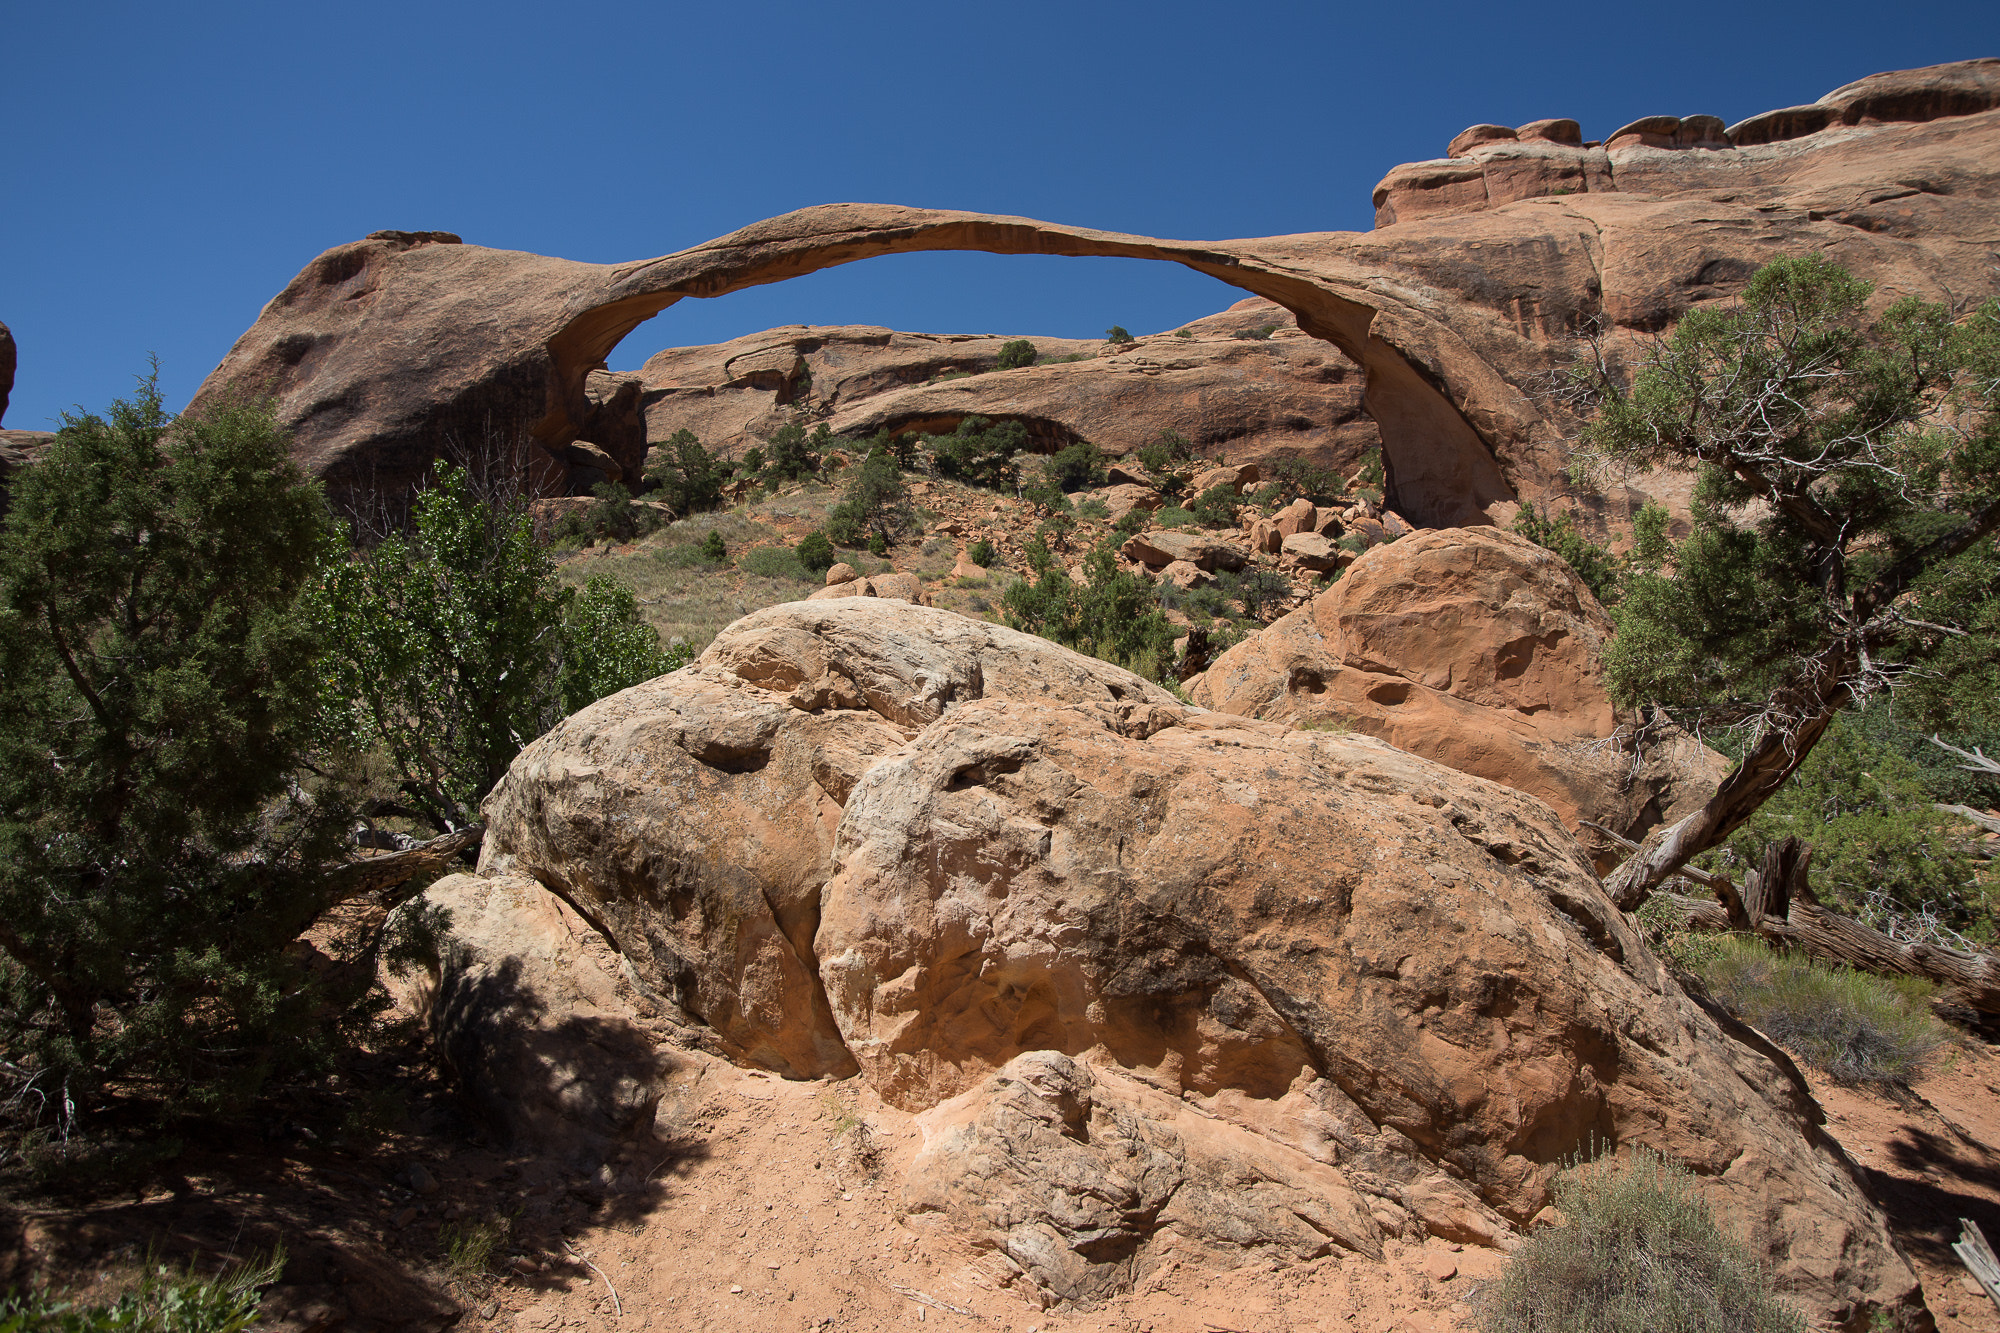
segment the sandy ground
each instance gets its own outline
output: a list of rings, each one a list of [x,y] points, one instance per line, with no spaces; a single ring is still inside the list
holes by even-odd
[[[676,1069],[661,1119],[675,1136],[634,1150],[607,1176],[587,1177],[492,1149],[447,1114],[428,1131],[391,1136],[364,1153],[297,1140],[191,1145],[178,1174],[134,1192],[0,1206],[0,1286],[30,1277],[107,1292],[147,1246],[171,1255],[246,1254],[284,1237],[294,1259],[266,1307],[288,1331],[464,1328],[472,1333],[556,1333],[560,1330],[789,1330],[988,1329],[1028,1333],[1301,1333],[1316,1330],[1422,1333],[1471,1327],[1469,1299],[1505,1262],[1496,1252],[1438,1242],[1391,1248],[1386,1263],[1339,1255],[1301,1266],[1258,1265],[1218,1274],[1191,1250],[1159,1267],[1134,1293],[1095,1313],[1046,1312],[990,1258],[899,1208],[899,1183],[921,1135],[913,1119],[876,1101],[859,1083],[792,1083],[693,1055]],[[1817,1083],[1832,1131],[1858,1163],[1919,1270],[1944,1333],[2000,1332],[2000,1317],[1949,1254],[1962,1215],[2000,1239],[2000,1049],[1967,1047],[1910,1091],[1881,1096]],[[443,1258],[453,1231],[497,1218],[511,1226],[486,1276],[451,1276]]]

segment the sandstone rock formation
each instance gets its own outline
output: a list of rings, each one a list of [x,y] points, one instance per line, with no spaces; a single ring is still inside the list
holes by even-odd
[[[1005,336],[911,334],[870,327],[792,327],[775,329],[712,346],[669,349],[653,356],[633,378],[641,387],[648,439],[660,441],[689,428],[709,447],[733,458],[766,440],[803,408],[841,435],[866,436],[879,430],[948,433],[966,416],[1022,421],[1038,447],[1049,451],[1086,439],[1117,457],[1173,430],[1207,453],[1224,448],[1231,459],[1258,461],[1297,455],[1351,474],[1380,437],[1361,407],[1361,372],[1332,346],[1302,334],[1288,310],[1254,296],[1185,327],[1189,334],[1128,344],[1032,337],[1043,363],[1010,372],[994,371]]]
[[[197,395],[274,391],[303,460],[335,488],[408,484],[448,438],[531,435],[546,452],[585,436],[628,463],[636,391],[603,372],[604,356],[639,323],[686,296],[709,296],[879,254],[935,249],[1134,257],[1175,261],[1279,304],[1362,369],[1363,404],[1382,436],[1391,506],[1424,527],[1507,519],[1516,503],[1565,491],[1561,445],[1577,424],[1542,391],[1549,373],[1570,359],[1569,336],[1595,320],[1610,325],[1613,340],[1662,330],[1695,304],[1730,298],[1759,264],[1782,252],[1827,252],[1876,285],[1882,301],[1904,293],[1953,298],[1989,291],[1987,221],[2000,170],[2000,111],[1993,110],[1994,61],[1972,61],[1862,80],[1828,96],[1826,116],[1789,110],[1750,120],[1720,140],[1699,120],[1693,146],[1665,148],[1662,125],[1632,130],[1629,146],[1577,147],[1554,121],[1462,149],[1473,156],[1399,169],[1382,187],[1383,223],[1371,234],[1327,233],[1222,242],[1176,242],[1004,217],[855,204],[808,208],[656,260],[597,266],[458,244],[446,233],[385,232],[320,255],[261,315]]]
[[[509,949],[545,959],[549,944],[510,940],[511,923],[561,915],[518,898],[546,890],[603,934],[632,993],[738,1061],[795,1077],[857,1075],[932,1135],[904,1185],[910,1215],[953,1227],[988,1253],[994,1274],[1050,1304],[1090,1305],[1151,1270],[1169,1243],[1212,1264],[1378,1253],[1387,1238],[1429,1235],[1500,1245],[1545,1205],[1553,1164],[1588,1140],[1651,1144],[1693,1165],[1726,1225],[1758,1238],[1778,1283],[1826,1320],[1853,1328],[1918,1301],[1914,1281],[1849,1170],[1815,1130],[1817,1109],[1784,1055],[1685,996],[1602,894],[1580,849],[1540,801],[1355,735],[1314,732],[1187,707],[1137,677],[1030,637],[932,609],[856,597],[773,607],[731,625],[692,666],[598,702],[527,747],[489,800],[480,878],[447,882],[464,911],[447,954],[484,960],[460,977],[504,972]],[[639,1114],[643,1087],[595,1088],[560,1073],[589,1060],[528,1062],[492,1040],[459,1043],[460,1077],[548,1067],[596,1132]],[[1479,687],[1519,699],[1566,683],[1552,663],[1510,675],[1499,662]],[[487,1031],[464,1000],[450,1030]],[[549,1040],[547,1018],[523,1025],[529,1048]]]
[[[1204,674],[1187,682],[1191,700],[1224,712],[1291,723],[1345,726],[1451,767],[1528,792],[1548,802],[1570,827],[1585,818],[1633,836],[1708,797],[1727,764],[1679,733],[1653,738],[1635,760],[1636,719],[1618,716],[1604,685],[1600,657],[1611,623],[1575,574],[1559,558],[1509,531],[1477,528],[1427,531],[1366,551],[1337,583],[1302,607],[1226,651]],[[1332,558],[1320,537],[1286,537],[1283,550],[1302,559]]]
[[[3,421],[14,381],[17,367],[17,347],[11,331],[4,323],[0,323],[0,421]]]

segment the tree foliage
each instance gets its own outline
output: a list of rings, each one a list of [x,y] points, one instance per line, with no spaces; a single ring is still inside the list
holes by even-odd
[[[524,502],[514,497],[485,493],[466,470],[448,465],[416,500],[409,532],[392,534],[368,552],[328,553],[318,590],[319,613],[328,627],[326,675],[331,704],[348,734],[387,749],[411,812],[442,832],[475,823],[479,804],[522,747],[564,716],[604,695],[679,666],[639,617],[631,593],[605,576],[593,577],[581,591],[560,586],[549,553],[536,542]]]
[[[1031,366],[1038,360],[1039,354],[1033,343],[1027,339],[1013,339],[1003,344],[998,355],[997,368],[1002,371]]]
[[[1118,567],[1114,545],[1108,540],[1095,547],[1084,560],[1085,583],[1079,586],[1053,559],[1039,536],[1029,542],[1028,558],[1038,577],[1008,587],[1003,611],[1008,625],[1125,667],[1152,680],[1171,679],[1172,646],[1178,631],[1154,603],[1152,585]]]
[[[1017,457],[1028,450],[1029,441],[1026,426],[1017,421],[993,422],[979,415],[962,418],[952,435],[926,437],[938,474],[946,478],[998,489],[1012,489],[1018,478]]]
[[[827,514],[826,533],[839,546],[858,547],[880,536],[885,549],[890,539],[903,533],[913,521],[900,468],[891,454],[880,450],[871,452],[851,473],[839,503]]]
[[[316,629],[298,598],[311,581],[329,520],[320,493],[290,464],[284,439],[266,411],[240,403],[174,422],[150,377],[105,417],[71,415],[42,460],[20,476],[0,539],[0,1046],[49,1099],[82,1102],[107,1078],[153,1085],[172,1101],[227,1104],[253,1092],[268,1073],[321,1052],[331,1024],[315,1018],[319,992],[282,950],[321,910],[325,875],[346,829],[335,791],[305,792],[294,783],[317,733]]]
[[[1612,879],[1613,896],[1629,908],[1688,858],[1725,840],[1780,786],[1846,705],[1892,686],[1906,686],[1911,706],[1941,719],[1952,711],[1991,714],[2000,695],[2000,564],[1992,545],[2000,515],[2000,304],[1991,301],[1963,316],[1912,297],[1897,301],[1872,323],[1863,316],[1869,287],[1823,257],[1775,260],[1750,280],[1740,304],[1691,311],[1620,390],[1615,369],[1598,359],[1586,370],[1603,408],[1584,434],[1585,460],[1639,468],[1668,464],[1698,468],[1691,534],[1676,544],[1661,529],[1641,533],[1606,663],[1608,682],[1621,703],[1655,703],[1692,726],[1751,722],[1761,735],[1704,809],[1653,837]]]
[[[648,479],[656,483],[656,496],[682,517],[720,507],[724,485],[728,479],[728,466],[710,454],[693,432],[683,428],[675,431],[659,449],[659,455],[647,472]]]
[[[1608,607],[1620,601],[1625,562],[1613,554],[1606,545],[1593,542],[1580,530],[1573,515],[1566,512],[1552,517],[1542,507],[1525,504],[1516,516],[1511,530],[1562,558],[1586,585],[1598,602]],[[1663,509],[1653,505],[1656,515],[1641,513],[1635,524],[1642,530],[1657,529],[1658,521],[1666,516]]]

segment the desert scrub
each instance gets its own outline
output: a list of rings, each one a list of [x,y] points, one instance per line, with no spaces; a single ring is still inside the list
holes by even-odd
[[[796,550],[779,546],[762,546],[743,552],[736,560],[737,567],[746,573],[770,579],[787,579],[799,582],[812,582],[813,578]]]
[[[160,1333],[240,1333],[254,1321],[262,1298],[258,1289],[276,1281],[285,1266],[285,1255],[281,1247],[265,1260],[244,1263],[214,1278],[201,1278],[191,1269],[178,1273],[166,1265],[151,1260],[138,1287],[111,1304],[89,1304],[53,1299],[47,1292],[11,1293],[0,1299],[0,1331],[7,1333]]]
[[[1606,1158],[1565,1169],[1555,1181],[1555,1202],[1568,1224],[1536,1233],[1521,1245],[1479,1303],[1475,1321],[1482,1333],[1805,1333],[1804,1316],[1771,1293],[1769,1280],[1743,1246],[1721,1231],[1694,1189],[1692,1172],[1641,1147],[1622,1160]]]
[[[1945,1029],[1929,1012],[1926,1004],[1936,988],[1914,978],[1888,979],[1825,964],[1800,954],[1775,952],[1755,940],[1724,936],[1696,970],[1716,1000],[1771,1039],[1840,1083],[1907,1082],[1946,1041]]]

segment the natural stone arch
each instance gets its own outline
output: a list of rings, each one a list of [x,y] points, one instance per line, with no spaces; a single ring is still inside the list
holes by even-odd
[[[300,458],[336,492],[408,486],[422,475],[447,439],[519,425],[552,451],[579,437],[591,411],[585,380],[633,328],[685,297],[713,297],[880,255],[941,250],[1151,259],[1178,263],[1287,307],[1305,332],[1334,344],[1365,372],[1364,403],[1382,433],[1393,502],[1420,525],[1487,523],[1489,506],[1515,498],[1491,447],[1453,400],[1484,397],[1487,417],[1516,395],[1476,357],[1459,356],[1442,322],[1401,302],[1396,310],[1368,288],[1370,270],[1342,251],[1343,234],[1208,243],[1161,240],[1001,216],[837,203],[785,214],[681,252],[635,263],[596,265],[464,245],[448,234],[387,232],[321,254],[270,304],[196,396],[195,404],[232,391],[273,394]],[[1461,383],[1439,387],[1447,361]]]
[[[1373,327],[1379,308],[1342,284],[1261,252],[1285,240],[1208,243],[1173,241],[1052,224],[1026,218],[838,203],[809,208],[752,225],[704,245],[652,260],[617,266],[607,302],[580,314],[548,343],[561,389],[536,434],[551,443],[573,435],[587,409],[582,382],[637,325],[685,297],[713,297],[880,255],[932,251],[1132,258],[1175,262],[1290,309],[1303,331],[1334,345],[1365,372],[1364,404],[1381,431],[1395,499],[1419,524],[1450,525],[1486,522],[1486,506],[1515,497],[1487,444],[1452,403]]]

